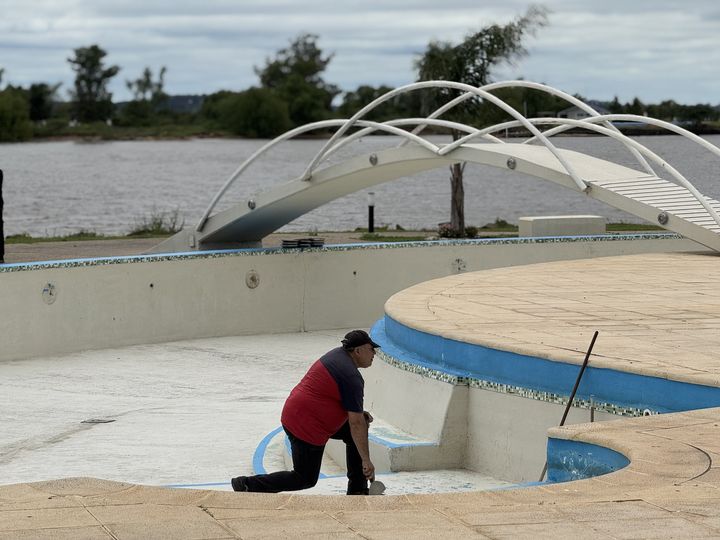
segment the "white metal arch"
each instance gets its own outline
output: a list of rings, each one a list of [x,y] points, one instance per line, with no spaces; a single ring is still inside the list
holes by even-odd
[[[677,126],[660,120],[632,115],[602,115],[578,99],[552,87],[527,81],[511,81],[495,83],[479,88],[449,81],[426,81],[397,88],[376,99],[348,119],[317,122],[296,128],[263,145],[236,169],[213,199],[194,230],[185,230],[157,246],[152,252],[185,251],[191,249],[229,247],[258,242],[262,237],[302,214],[333,199],[378,183],[446,164],[468,161],[501,167],[518,162],[523,163],[522,172],[561,184],[651,221],[659,217],[665,226],[720,251],[720,203],[704,196],[677,170],[649,149],[623,134],[613,125],[614,121],[641,121],[681,135],[720,157],[720,150],[709,142]],[[216,204],[234,181],[253,163],[279,143],[312,130],[338,128],[297,178],[261,194],[255,199],[210,216]],[[579,127],[616,139],[635,156],[644,170],[640,172],[619,165],[555,147],[550,141],[551,137],[573,127]],[[424,118],[404,118],[381,123],[362,119],[365,114],[396,95],[429,88],[449,88],[464,92]],[[562,98],[584,110],[589,116],[581,120],[554,118],[526,118],[490,92],[498,88],[524,87],[542,91]],[[495,104],[514,119],[482,129],[437,118],[463,101],[472,98],[483,99]],[[342,147],[372,132],[382,132],[399,137],[403,143],[371,156],[360,156],[323,168],[318,167]],[[467,133],[461,139],[445,145],[437,145],[420,135],[426,126],[448,128]],[[521,126],[531,133],[531,137],[519,143],[506,143],[492,134]],[[677,184],[662,179],[654,172],[648,160],[670,176]],[[341,139],[353,127],[362,128]],[[537,126],[554,126],[543,131]],[[541,146],[529,144],[540,141]]]

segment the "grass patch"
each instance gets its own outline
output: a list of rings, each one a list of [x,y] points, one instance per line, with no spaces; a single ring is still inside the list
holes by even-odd
[[[115,236],[108,236],[94,232],[95,231],[80,230],[80,231],[66,235],[61,236],[43,237],[32,237],[26,233],[11,235],[5,238],[5,244],[29,244],[43,242],[58,242],[77,241],[100,240],[104,240],[116,238],[122,238]]]
[[[179,209],[167,212],[163,212],[153,209],[150,216],[146,216],[136,221],[135,225],[128,235],[128,237],[137,238],[169,236],[178,232],[184,227],[184,219],[180,219]]]

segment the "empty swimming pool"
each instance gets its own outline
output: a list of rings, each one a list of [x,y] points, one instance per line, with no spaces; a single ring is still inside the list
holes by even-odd
[[[230,490],[229,477],[253,471],[253,458],[264,436],[279,425],[280,411],[286,395],[316,358],[337,344],[344,330],[204,339],[93,351],[0,363],[0,375],[4,390],[0,397],[4,425],[0,438],[0,475],[3,485],[64,477],[87,476],[143,484]],[[468,470],[401,472],[383,477],[390,493],[478,490],[509,484]],[[345,478],[332,476],[340,470],[330,462],[326,464],[327,477],[306,493],[345,493]],[[276,456],[268,455],[265,463],[280,463]]]

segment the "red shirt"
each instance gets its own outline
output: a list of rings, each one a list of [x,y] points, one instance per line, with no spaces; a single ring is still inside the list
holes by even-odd
[[[347,352],[341,348],[336,348],[326,354],[313,364],[299,383],[291,392],[283,408],[281,419],[283,426],[295,436],[308,443],[319,446],[325,445],[328,439],[340,429],[347,420],[349,412],[363,412],[364,381],[357,367]]]

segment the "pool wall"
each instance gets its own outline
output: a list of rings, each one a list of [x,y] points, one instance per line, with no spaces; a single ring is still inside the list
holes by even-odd
[[[207,337],[358,327],[367,327],[382,316],[384,302],[391,295],[414,284],[455,273],[539,262],[660,251],[697,251],[699,245],[672,235],[615,236],[488,240],[349,245],[306,250],[263,249],[0,265],[0,328],[5,339],[0,352],[0,360],[64,354],[82,350]]]
[[[427,462],[441,463],[446,467],[463,467],[507,481],[522,483],[537,481],[545,460],[548,429],[558,425],[580,369],[583,353],[578,351],[578,364],[549,360],[455,340],[407,326],[386,315],[372,327],[372,336],[383,348],[367,382],[367,400],[375,414],[392,423],[396,429],[435,440],[435,452],[430,459],[410,454],[393,462],[394,470],[426,469]],[[638,416],[720,406],[720,388],[594,367],[591,362],[584,375],[566,423],[570,424],[590,422],[592,409],[595,421],[615,420],[620,416]],[[607,463],[615,462],[605,456],[593,463],[601,451],[583,454],[584,450],[577,455],[578,469],[598,471]]]
[[[445,468],[465,468],[509,482],[522,483],[537,481],[545,461],[548,428],[557,426],[563,414],[572,383],[563,394],[553,394],[515,386],[491,384],[468,373],[460,375],[432,366],[422,354],[442,347],[443,337],[431,336],[413,341],[414,349],[402,347],[385,331],[388,318],[384,317],[374,325],[372,331],[373,338],[382,345],[382,350],[366,375],[366,407],[374,414],[391,424],[398,431],[415,435],[422,441],[433,440],[435,445],[401,449],[386,448],[384,462],[389,461],[393,471]],[[589,403],[578,400],[578,406],[572,407],[566,423],[571,424],[590,422],[591,418]],[[593,410],[595,422],[620,418],[612,412]],[[577,372],[578,366],[569,366]]]

